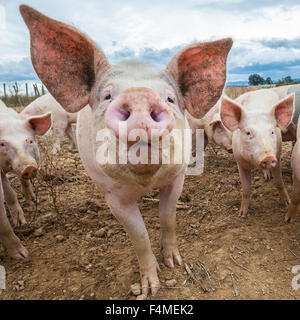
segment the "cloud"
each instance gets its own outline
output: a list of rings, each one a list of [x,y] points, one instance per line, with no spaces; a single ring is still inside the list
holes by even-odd
[[[89,35],[103,50],[113,64],[125,59],[137,59],[155,66],[162,68],[167,64],[171,57],[187,44],[198,41],[206,41],[231,36],[234,40],[234,45],[229,55],[228,64],[228,78],[241,79],[248,78],[247,72],[262,72],[273,78],[284,76],[290,71],[292,77],[299,77],[300,41],[299,33],[300,7],[299,1],[289,0],[284,1],[278,0],[267,1],[225,0],[166,0],[162,1],[156,0],[151,1],[131,0],[127,1],[117,0],[113,1],[109,0],[66,0],[62,1],[56,0],[26,0],[27,4],[54,18],[73,25]],[[18,80],[22,77],[36,79],[36,75],[31,65],[29,56],[30,48],[29,33],[18,11],[18,7],[24,0],[3,1],[6,12],[6,29],[0,29],[1,46],[0,53],[0,81]]]
[[[295,37],[297,38],[289,39],[279,38],[275,38],[263,40],[260,41],[262,45],[273,49],[282,48],[296,49],[300,49],[300,37]]]
[[[0,65],[0,81],[3,82],[8,81],[29,80],[38,79],[38,78],[32,66],[31,61],[29,58],[24,58],[17,62],[15,61],[10,61],[2,62]]]

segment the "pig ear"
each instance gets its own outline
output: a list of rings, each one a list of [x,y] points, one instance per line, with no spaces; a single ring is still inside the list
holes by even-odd
[[[290,123],[292,119],[294,113],[295,107],[295,93],[293,93],[279,101],[273,108],[271,112],[275,117],[277,122],[277,126],[282,130],[284,130]]]
[[[35,134],[39,135],[41,136],[45,134],[51,126],[51,112],[49,112],[49,113],[37,116],[32,116],[28,118],[27,119],[27,120],[31,127],[35,132]]]
[[[223,95],[221,102],[220,116],[223,124],[228,130],[233,131],[234,131],[239,128],[239,126],[242,116],[243,111],[242,110],[241,106],[236,102],[227,97],[227,96]]]
[[[231,38],[224,39],[210,42],[199,43],[188,47],[172,58],[167,67],[166,71],[178,84],[183,96],[185,106],[193,116],[199,118],[203,117],[218,100],[222,93],[226,78],[226,62],[228,54],[233,42]]]
[[[217,113],[213,116],[213,118],[209,124],[209,126],[212,126],[213,127],[219,124],[221,124],[221,120],[220,115],[221,114]]]
[[[95,81],[96,75],[99,70],[103,71],[109,68],[109,64],[104,54],[90,39],[73,27],[58,21],[52,19],[44,15],[30,7],[25,5],[20,5],[20,12],[30,32],[31,40],[31,59],[36,72],[49,91],[62,106],[69,112],[76,112],[88,104],[89,95],[92,87]]]

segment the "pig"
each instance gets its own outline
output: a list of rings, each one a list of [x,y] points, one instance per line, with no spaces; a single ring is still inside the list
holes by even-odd
[[[61,148],[61,142],[65,134],[67,135],[71,143],[71,148],[74,149],[77,147],[75,137],[72,128],[72,124],[77,122],[77,113],[69,113],[64,110],[61,106],[53,97],[50,93],[46,93],[46,94],[36,99],[31,103],[23,109],[23,111],[19,114],[23,117],[27,118],[28,116],[39,115],[49,112],[53,113],[52,114],[52,126],[53,134],[55,138],[55,143],[51,153],[56,154]]]
[[[292,222],[295,218],[300,201],[300,168],[299,164],[300,150],[300,143],[299,139],[300,135],[300,129],[299,131],[300,123],[299,119],[298,117],[297,130],[297,137],[296,142],[293,149],[291,159],[291,165],[293,173],[293,186],[290,205],[289,203],[287,212],[285,216],[285,220],[288,224],[288,222]]]
[[[111,65],[101,49],[85,35],[73,27],[50,18],[30,7],[22,5],[19,10],[29,30],[31,39],[31,57],[33,65],[39,77],[53,96],[67,112],[78,112],[76,135],[80,157],[87,172],[105,197],[107,203],[115,217],[123,225],[130,237],[138,258],[143,295],[147,295],[150,288],[153,296],[159,288],[159,280],[157,272],[160,268],[151,248],[149,237],[137,204],[138,199],[155,188],[160,189],[159,213],[161,228],[160,243],[164,264],[172,269],[175,264],[181,265],[182,261],[176,241],[176,204],[182,190],[188,159],[179,164],[171,163],[163,164],[161,160],[156,163],[101,163],[98,159],[98,150],[105,145],[97,141],[99,131],[107,129],[113,136],[109,141],[108,146],[116,139],[118,143],[133,143],[129,139],[129,134],[140,128],[145,134],[139,141],[138,154],[152,147],[152,133],[159,141],[176,130],[190,129],[184,113],[185,109],[195,117],[200,119],[216,103],[222,92],[226,78],[226,60],[233,41],[229,38],[214,41],[194,44],[184,49],[172,58],[165,69],[161,70],[137,61],[123,61],[115,65]],[[166,149],[155,146],[161,156]],[[172,149],[175,143],[173,139],[170,143]]]
[[[282,141],[295,141],[297,137],[297,133],[296,132],[300,111],[300,84],[295,84],[297,85],[291,85],[276,87],[269,90],[275,91],[278,96],[280,100],[281,99],[287,96],[292,93],[295,93],[295,111],[292,120],[290,124],[282,134]]]
[[[215,144],[225,149],[227,152],[232,153],[232,132],[226,129],[223,125],[221,121],[220,114],[220,104],[221,100],[220,98],[216,105],[211,108],[203,118],[199,119],[193,117],[186,111],[187,116],[190,126],[194,133],[197,129],[204,129],[204,148],[206,148],[208,142]]]
[[[31,184],[29,179],[33,178],[36,174],[40,159],[39,150],[36,140],[36,135],[44,135],[51,126],[51,113],[36,116],[32,116],[25,119],[20,116],[17,112],[7,107],[0,99],[0,161],[1,173],[0,196],[0,240],[10,256],[17,259],[22,259],[27,257],[28,253],[14,233],[7,217],[4,205],[5,201],[10,213],[13,226],[26,224],[26,222],[23,211],[18,201],[16,193],[12,188],[6,175],[9,171],[15,173],[21,180],[22,190],[27,201],[31,201],[34,197]]]
[[[282,179],[280,159],[282,142],[281,137],[281,130],[285,130],[290,123],[294,112],[294,92],[280,100],[275,92],[268,89],[263,89],[256,91],[248,92],[240,96],[236,100],[232,100],[224,95],[221,102],[221,120],[224,126],[229,130],[233,132],[232,141],[233,153],[238,165],[239,172],[242,185],[242,199],[240,211],[240,216],[245,217],[247,216],[250,199],[251,170],[255,168],[260,168],[264,170],[270,169],[274,178],[275,184],[279,192],[282,201],[288,204],[290,201]]]

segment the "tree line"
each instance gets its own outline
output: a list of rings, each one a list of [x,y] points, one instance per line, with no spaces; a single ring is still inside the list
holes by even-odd
[[[261,76],[260,75],[255,73],[256,74],[251,74],[248,79],[249,85],[253,86],[262,85],[270,85],[274,83],[272,79],[269,77],[268,77],[265,79]],[[292,84],[298,83],[298,82],[292,79],[291,76],[287,76],[281,79],[280,79],[276,82],[276,86],[278,86]]]

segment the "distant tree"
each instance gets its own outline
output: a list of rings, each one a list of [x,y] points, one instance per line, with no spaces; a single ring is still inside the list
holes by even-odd
[[[287,76],[283,78],[284,82],[288,84],[289,83],[293,83],[294,82],[292,78],[290,77],[292,76]]]
[[[269,77],[267,77],[265,81],[266,84],[273,84],[273,82],[271,78]]]
[[[281,86],[289,84],[293,84],[296,82],[290,77],[292,76],[287,76],[281,79],[281,80],[279,79],[276,84],[276,86]]]
[[[249,83],[249,85],[255,86],[257,85],[261,85],[265,84],[265,81],[263,77],[262,77],[258,74],[251,74],[248,79]]]

